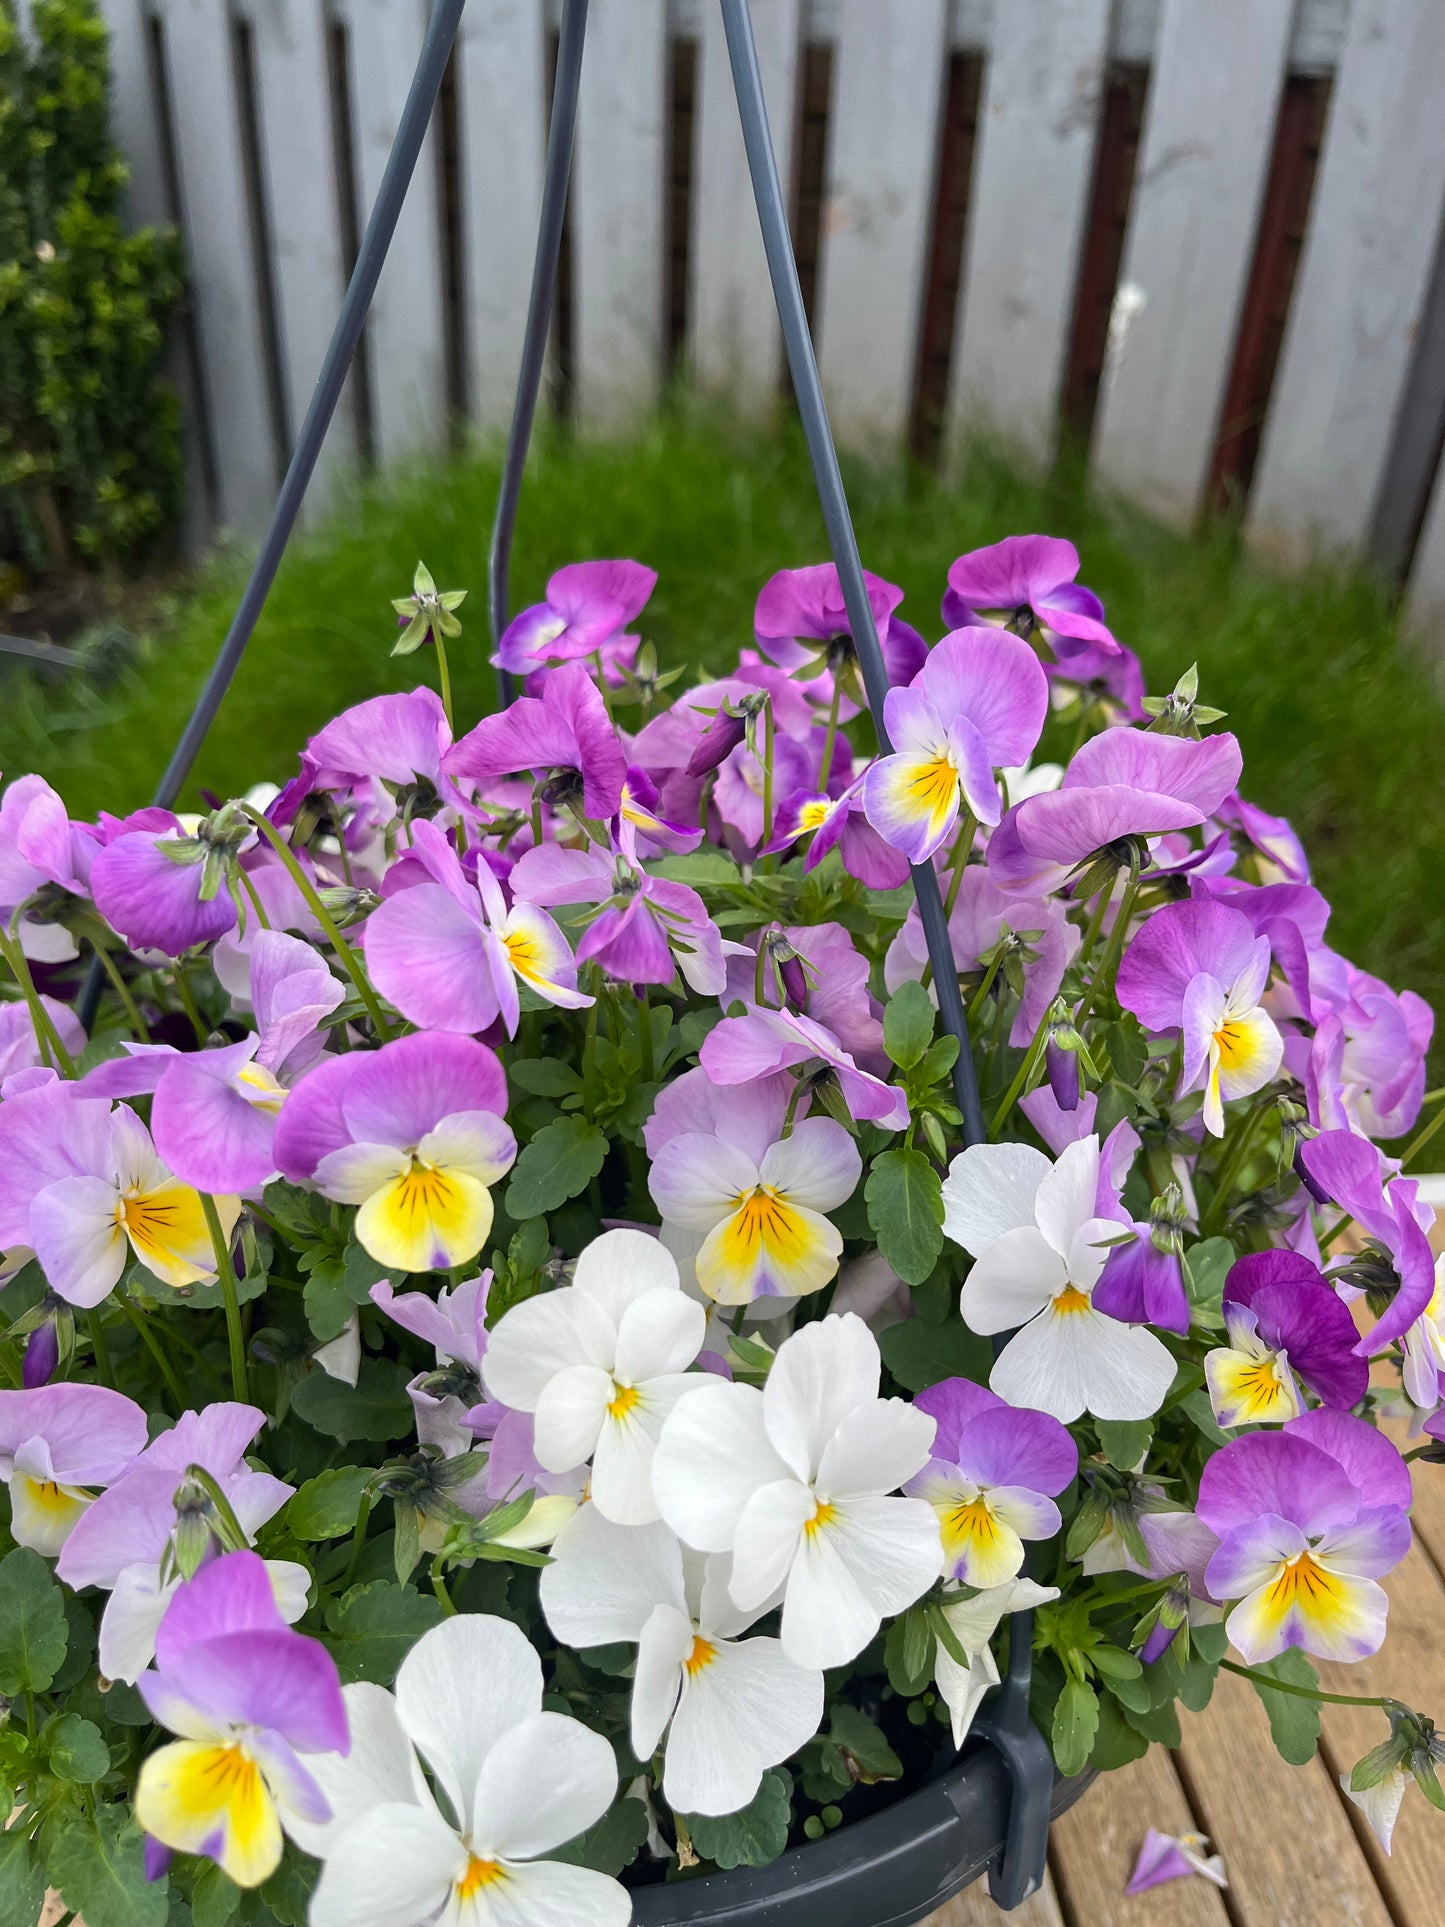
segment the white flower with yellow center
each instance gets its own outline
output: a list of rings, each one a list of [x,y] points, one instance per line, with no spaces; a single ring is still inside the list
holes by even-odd
[[[1175,1375],[1174,1359],[1160,1340],[1143,1326],[1127,1325],[1095,1309],[1091,1300],[1111,1245],[1125,1227],[1095,1214],[1100,1158],[1098,1137],[1091,1135],[1066,1147],[1056,1164],[1030,1146],[1012,1143],[972,1146],[953,1161],[943,1187],[945,1234],[975,1257],[959,1301],[964,1322],[977,1333],[1015,1332],[993,1365],[989,1385],[1011,1405],[1033,1407],[1069,1424],[1086,1411],[1109,1420],[1139,1420],[1157,1412]]]
[[[687,1372],[701,1350],[707,1319],[702,1306],[682,1293],[676,1263],[654,1236],[621,1228],[594,1240],[579,1257],[571,1286],[527,1299],[507,1312],[491,1333],[482,1368],[487,1392],[513,1410],[534,1414],[534,1456],[545,1470],[558,1474],[592,1462],[590,1497],[603,1516],[620,1524],[643,1525],[659,1517],[652,1489],[652,1458],[663,1423],[678,1401],[708,1384],[706,1377]]]

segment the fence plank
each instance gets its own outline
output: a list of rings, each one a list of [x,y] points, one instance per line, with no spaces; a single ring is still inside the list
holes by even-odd
[[[1415,555],[1403,615],[1403,629],[1424,655],[1439,667],[1445,666],[1445,464],[1437,474]]]
[[[250,0],[255,60],[260,157],[272,243],[272,262],[288,451],[306,411],[342,302],[346,278],[331,113],[325,16],[317,0]],[[357,445],[353,398],[348,390],[332,421],[307,501],[313,510],[324,502],[330,479],[354,466]]]
[[[948,11],[944,0],[843,0],[829,131],[826,222],[821,254],[818,320],[820,368],[837,437],[855,443],[902,437],[910,408],[920,332],[922,296],[937,170],[938,118],[946,69]]]
[[[1425,297],[1445,192],[1445,147],[1438,135],[1445,108],[1445,11],[1436,0],[1355,0],[1335,87],[1320,174],[1250,508],[1248,532],[1259,549],[1283,562],[1301,562],[1316,543],[1352,549],[1367,532],[1383,473]]]
[[[534,0],[470,0],[462,21],[458,60],[460,158],[459,175],[468,413],[477,422],[494,429],[509,422],[524,334],[541,201],[545,130],[544,19]]]
[[[383,465],[416,448],[438,445],[443,438],[447,393],[436,118],[434,114],[400,215],[368,317],[365,340],[374,454]],[[358,197],[358,225],[363,227],[376,197],[418,59],[426,27],[426,0],[338,0],[349,29],[349,77]]]
[[[695,189],[690,237],[689,350],[691,372],[705,388],[724,391],[739,414],[764,415],[776,399],[780,373],[780,336],[742,140],[719,7],[710,4],[703,11],[699,49]],[[770,127],[782,183],[791,181],[800,31],[800,0],[753,0],[753,21]]]
[[[1096,140],[1101,78],[1111,10],[1108,0],[1076,0],[1066,8],[1051,0],[1015,0],[995,13],[985,87],[964,290],[956,332],[948,427],[955,445],[964,427],[989,426],[1006,435],[1036,461],[1051,457]]]
[[[664,184],[667,26],[665,0],[592,0],[581,85],[573,200],[575,394],[578,420],[587,427],[604,429],[630,423],[657,397],[662,373],[664,288]]]
[[[128,165],[130,176],[126,192],[126,212],[132,226],[160,225],[170,219],[162,146],[160,117],[153,96],[148,45],[148,25],[139,0],[100,0],[100,10],[110,36],[111,99],[110,116],[113,137]]]
[[[212,435],[220,519],[228,526],[252,535],[264,527],[279,479],[244,172],[229,15],[212,0],[162,0],[170,73],[179,193],[206,407]]]
[[[1294,8],[1291,0],[1216,0],[1205,8],[1190,0],[1164,0],[1120,283],[1127,300],[1117,303],[1092,452],[1096,474],[1140,503],[1178,523],[1190,523],[1199,506],[1218,428],[1263,191]]]

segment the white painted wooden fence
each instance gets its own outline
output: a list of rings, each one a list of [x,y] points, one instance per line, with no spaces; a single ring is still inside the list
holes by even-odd
[[[1409,605],[1419,628],[1445,621],[1445,478],[1427,488],[1445,426],[1445,382],[1421,365],[1421,344],[1445,340],[1445,0],[752,0],[780,172],[797,183],[804,88],[821,89],[827,118],[813,312],[823,374],[840,439],[859,446],[896,444],[918,421],[924,320],[943,329],[947,391],[933,398],[950,455],[978,425],[1003,433],[1040,464],[1055,453],[1084,295],[1103,272],[1114,310],[1091,418],[1094,475],[1157,513],[1187,525],[1217,486],[1224,411],[1267,262],[1294,258],[1270,233],[1286,88],[1322,76],[1330,94],[1303,242],[1267,384],[1254,395],[1264,425],[1248,486],[1247,529],[1261,551],[1294,562],[1321,546],[1369,554],[1388,503],[1390,555],[1416,553]],[[424,28],[427,0],[101,0],[113,35],[115,130],[131,165],[132,218],[181,222],[193,287],[191,340],[174,369],[187,394],[197,491],[211,522],[254,533],[264,519],[334,319],[356,233],[376,190]],[[746,414],[766,411],[779,390],[779,345],[736,123],[716,0],[592,0],[569,224],[569,403],[584,426],[607,431],[634,421],[660,394],[680,334],[680,364]],[[468,0],[458,52],[379,287],[358,371],[323,458],[330,473],[440,445],[458,414],[493,429],[509,417],[540,193],[555,0]],[[970,60],[977,103],[962,245],[952,269],[940,256],[941,156],[967,86]],[[1131,192],[1106,205],[1124,150],[1102,132],[1120,67],[1148,70]],[[1125,220],[1121,258],[1100,225]]]

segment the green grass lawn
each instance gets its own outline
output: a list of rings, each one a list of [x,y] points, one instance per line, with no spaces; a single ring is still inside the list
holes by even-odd
[[[1192,542],[1086,496],[1065,474],[1046,484],[1021,478],[998,458],[979,454],[956,490],[916,473],[848,472],[864,563],[907,589],[903,613],[934,638],[947,565],[960,552],[1010,533],[1043,530],[1072,538],[1084,556],[1083,578],[1104,597],[1113,629],[1141,654],[1152,689],[1164,690],[1197,659],[1203,700],[1225,709],[1244,746],[1247,793],[1297,823],[1336,911],[1330,937],[1347,955],[1393,982],[1445,1002],[1445,802],[1439,778],[1445,709],[1418,667],[1397,652],[1389,598],[1370,580],[1325,571],[1282,582],[1241,561],[1228,529]],[[368,487],[293,546],[193,782],[226,796],[261,778],[284,779],[307,736],[339,709],[381,689],[409,687],[432,668],[426,655],[393,661],[390,597],[406,593],[419,555],[443,587],[469,587],[464,636],[452,652],[460,727],[491,700],[485,618],[485,557],[499,470],[497,452],[488,448]],[[627,553],[659,568],[661,579],[642,625],[664,659],[724,668],[750,639],[755,592],[774,569],[827,557],[806,455],[797,439],[740,439],[718,422],[676,416],[625,447],[557,439],[538,449],[523,500],[513,574],[513,606],[538,599],[549,571],[568,560]],[[245,569],[235,556],[218,560],[145,641],[139,669],[100,695],[12,677],[0,701],[0,763],[7,776],[38,767],[79,815],[145,802],[222,636]]]

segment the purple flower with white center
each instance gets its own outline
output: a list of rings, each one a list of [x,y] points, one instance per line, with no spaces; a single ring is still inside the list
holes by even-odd
[[[884,839],[916,863],[926,861],[948,836],[964,803],[984,825],[998,824],[1002,806],[994,769],[1026,764],[1037,744],[1048,709],[1048,682],[1033,650],[1018,638],[986,629],[964,629],[941,640],[907,689],[889,690],[883,719],[894,751],[873,761],[864,778],[863,797],[868,820]]]
[[[76,1591],[92,1584],[110,1592],[99,1630],[99,1665],[104,1676],[133,1682],[152,1657],[157,1628],[181,1580],[176,1561],[175,1540],[201,1538],[212,1552],[220,1547],[222,1527],[205,1492],[187,1474],[198,1465],[214,1481],[248,1541],[286,1504],[295,1488],[267,1473],[250,1471],[243,1456],[266,1421],[265,1414],[249,1405],[218,1401],[199,1412],[186,1411],[171,1430],[161,1433],[83,1514],[70,1531],[56,1565],[57,1576]],[[266,1568],[283,1617],[293,1623],[305,1610],[310,1577],[304,1566],[269,1560]]]
[[[407,1386],[416,1416],[419,1441],[439,1445],[448,1458],[470,1449],[475,1438],[492,1435],[505,1409],[483,1397],[479,1374],[487,1343],[485,1314],[492,1273],[487,1271],[454,1287],[444,1287],[434,1299],[424,1292],[397,1293],[386,1279],[371,1287],[371,1301],[398,1325],[435,1347],[437,1370],[416,1375]]]
[[[1258,1092],[1276,1076],[1283,1054],[1283,1039],[1261,1002],[1270,971],[1271,955],[1268,939],[1255,936],[1248,918],[1222,904],[1200,901],[1170,904],[1157,911],[1130,940],[1120,963],[1115,990],[1120,1003],[1154,1035],[1180,1031],[1183,1045],[1179,1092],[1204,1087],[1203,1119],[1206,1129],[1218,1137],[1224,1129],[1223,1104]]]
[[[1374,1145],[1345,1129],[1326,1131],[1299,1145],[1298,1161],[1314,1193],[1329,1198],[1358,1223],[1367,1235],[1365,1250],[1347,1266],[1339,1281],[1363,1290],[1377,1323],[1357,1345],[1362,1356],[1373,1356],[1391,1341],[1402,1341],[1430,1307],[1435,1292],[1434,1259],[1422,1221],[1429,1223],[1429,1210],[1418,1205],[1418,1181],[1395,1175],[1386,1183],[1387,1166]]]
[[[158,950],[172,958],[223,935],[239,921],[228,875],[256,833],[238,808],[229,804],[201,821],[192,833],[173,814],[159,833],[153,828],[127,830],[98,850],[91,865],[90,886],[97,910],[131,948]]]
[[[1143,838],[1202,825],[1237,784],[1243,762],[1236,739],[1228,733],[1197,741],[1121,727],[1106,730],[1083,745],[1068,766],[1059,790],[1031,796],[1007,812],[989,840],[989,870],[1000,887],[1033,896],[1063,889],[1091,858],[1128,838]]]
[[[1378,1650],[1385,1636],[1388,1600],[1379,1582],[1405,1555],[1410,1545],[1410,1475],[1393,1444],[1370,1424],[1338,1412],[1321,1409],[1291,1420],[1281,1432],[1259,1432],[1235,1440],[1211,1458],[1202,1474],[1197,1514],[1221,1539],[1205,1575],[1214,1598],[1235,1603],[1226,1621],[1229,1637],[1248,1663],[1262,1663],[1292,1646],[1336,1662],[1364,1659]]]
[[[1062,1523],[1055,1499],[1077,1473],[1077,1446],[1063,1425],[1043,1412],[1014,1408],[986,1388],[956,1376],[919,1391],[912,1402],[938,1422],[929,1463],[902,1488],[910,1496],[926,1499],[938,1513],[943,1541],[943,1577],[983,1590],[1005,1583],[1021,1571],[1025,1541],[1051,1538]]]
[[[604,906],[585,929],[576,949],[577,962],[595,961],[617,981],[634,984],[671,984],[678,970],[691,988],[703,995],[719,995],[726,977],[722,939],[700,896],[687,886],[647,873],[637,861],[633,827],[625,820],[620,824],[617,848],[610,854],[592,844],[579,851],[548,843],[523,853],[509,881],[515,901],[550,906],[567,903],[595,903]]]
[[[1228,1884],[1221,1855],[1208,1853],[1209,1840],[1202,1834],[1191,1832],[1178,1836],[1163,1833],[1151,1827],[1147,1831],[1133,1871],[1124,1891],[1129,1895],[1143,1893],[1161,1884],[1198,1874],[1223,1890]]]
[[[688,854],[695,850],[703,838],[703,830],[668,820],[659,814],[661,803],[659,790],[646,771],[634,763],[628,767],[623,784],[619,813],[621,819],[631,825],[638,840],[638,853],[644,857],[662,853]]]
[[[378,1263],[410,1273],[468,1264],[484,1246],[495,1214],[490,1191],[516,1156],[516,1141],[503,1119],[506,1103],[505,1076],[494,1051],[467,1036],[425,1032],[394,1040],[373,1053],[354,1052],[325,1060],[298,1083],[283,1108],[275,1136],[276,1165],[294,1183],[313,1183],[327,1198],[358,1206],[356,1237]]]
[[[348,1753],[351,1739],[336,1664],[320,1642],[292,1632],[279,1615],[265,1563],[252,1552],[234,1551],[214,1561],[176,1591],[156,1636],[156,1668],[139,1676],[137,1688],[156,1721],[181,1738],[150,1753],[141,1768],[135,1799],[137,1820],[151,1838],[172,1850],[210,1857],[240,1887],[257,1887],[277,1869],[283,1850],[283,1824],[294,1816],[315,1826],[330,1820],[330,1806],[305,1762],[305,1755]]]
[[[515,1036],[520,1016],[519,984],[525,984],[559,1008],[581,1008],[593,1000],[577,990],[576,963],[556,921],[533,903],[518,901],[507,907],[502,888],[483,854],[466,870],[445,836],[432,822],[414,822],[411,850],[387,875],[383,901],[368,920],[365,941],[367,961],[375,988],[411,1021],[429,1029],[470,1033],[485,1031],[500,1018],[510,1036]]]
[[[1226,1430],[1244,1424],[1284,1423],[1304,1411],[1301,1385],[1329,1407],[1347,1411],[1365,1397],[1370,1369],[1356,1349],[1358,1335],[1351,1314],[1314,1265],[1298,1253],[1276,1249],[1245,1256],[1230,1269],[1224,1288],[1223,1311],[1229,1343],[1208,1353],[1203,1363],[1216,1422]]]
[[[0,1479],[9,1487],[11,1536],[49,1558],[57,1557],[70,1533],[95,1497],[88,1488],[106,1486],[122,1477],[147,1444],[146,1418],[141,1407],[114,1390],[92,1384],[64,1383],[33,1389],[0,1391]]]
[[[80,897],[88,896],[86,839],[73,829],[61,798],[40,775],[21,775],[7,787],[0,801],[0,916],[9,929],[21,905],[49,887]],[[24,955],[39,962],[66,962],[77,955],[76,937],[62,924],[27,912],[19,921],[18,934]]]
[[[549,578],[544,601],[526,608],[513,618],[501,637],[493,663],[515,674],[526,674],[550,664],[575,661],[600,654],[642,611],[657,583],[657,571],[629,559],[580,562],[564,566]]]
[[[760,854],[777,854],[805,836],[812,837],[803,862],[804,874],[811,872],[834,847],[838,848],[844,871],[869,889],[886,890],[896,888],[908,880],[908,859],[885,842],[866,818],[863,796],[864,771],[836,796],[803,788],[784,798],[776,812],[774,837]],[[842,756],[835,756],[835,771],[841,764]]]
[[[755,1008],[742,1017],[725,1019],[713,1029],[701,1048],[700,1063],[714,1084],[739,1086],[781,1070],[802,1067],[809,1078],[822,1071],[835,1076],[844,1104],[855,1121],[874,1120],[889,1129],[902,1129],[908,1124],[909,1108],[903,1091],[861,1070],[833,1033],[815,1020],[792,1011]]]
[[[761,589],[755,607],[754,630],[759,647],[773,663],[794,674],[821,661],[822,672],[808,685],[815,705],[826,710],[833,698],[835,677],[839,686],[839,714],[846,719],[865,698],[857,663],[856,648],[836,566],[827,563],[779,571]],[[914,629],[895,615],[904,591],[865,570],[864,583],[891,685],[906,684],[920,669],[928,647]]]
[[[618,814],[627,761],[600,694],[587,670],[581,663],[568,663],[547,673],[540,698],[520,697],[499,714],[485,717],[442,759],[445,774],[481,783],[529,770],[542,786],[544,799],[559,807],[576,805],[587,819],[600,823]]]
[[[1049,644],[1061,662],[1067,662],[1071,645],[1087,645],[1108,655],[1120,648],[1105,624],[1103,605],[1094,593],[1075,582],[1081,562],[1074,545],[1062,539],[1039,535],[1014,536],[959,556],[950,567],[942,608],[943,620],[950,629],[975,624],[1006,627],[1031,640],[1036,634]]]
[[[1267,939],[1284,979],[1269,986],[1265,1000],[1273,1016],[1315,1023],[1347,995],[1346,974],[1349,967],[1324,944],[1324,934],[1331,908],[1319,891],[1306,884],[1282,883],[1256,886],[1231,876],[1194,874],[1189,881],[1194,900],[1219,902],[1247,917],[1256,936]]]
[[[882,1010],[869,991],[869,966],[842,925],[830,922],[805,926],[771,926],[757,936],[754,949],[728,957],[726,986],[719,999],[725,1010],[735,1002],[788,1005],[824,1026],[865,1070],[885,1075],[889,1064],[883,1047]],[[764,954],[760,973],[756,947]]]
[[[1311,1120],[1323,1129],[1346,1128],[1376,1139],[1390,1139],[1405,1135],[1416,1122],[1424,1094],[1426,1058],[1433,1035],[1434,1015],[1428,1004],[1413,992],[1396,993],[1379,980],[1346,964],[1347,996],[1318,1019],[1305,1073]]]
[[[1011,1026],[1009,1040],[1016,1049],[1028,1046],[1060,989],[1067,965],[1082,940],[1078,927],[1069,921],[1065,904],[1053,897],[1028,898],[1002,890],[982,865],[972,865],[965,870],[949,924],[951,946],[960,974],[975,970],[1000,943],[1013,939],[1022,957],[1023,992]],[[904,981],[921,979],[929,958],[917,907],[912,907],[885,957],[885,982],[891,994]]]

